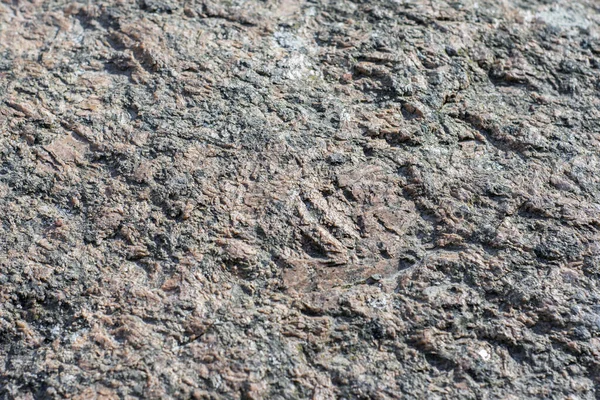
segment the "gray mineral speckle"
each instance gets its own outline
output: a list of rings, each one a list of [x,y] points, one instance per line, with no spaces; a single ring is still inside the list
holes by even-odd
[[[600,397],[600,8],[597,0],[411,1],[205,0],[3,0],[0,9],[0,399],[511,399],[594,399]]]

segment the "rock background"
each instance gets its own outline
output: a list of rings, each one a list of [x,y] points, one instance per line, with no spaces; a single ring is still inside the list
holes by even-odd
[[[547,398],[593,399],[600,395],[600,4],[595,0],[430,1],[426,0],[368,1],[226,0],[219,1],[111,0],[87,2],[2,0],[0,12],[0,399],[64,398],[85,399],[144,398],[246,399]]]

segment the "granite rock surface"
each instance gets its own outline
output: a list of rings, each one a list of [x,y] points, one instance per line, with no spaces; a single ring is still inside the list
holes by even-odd
[[[82,1],[2,0],[0,8],[0,399],[398,399],[411,398],[596,399],[600,394],[600,5],[596,0],[372,0],[219,0],[114,0]]]

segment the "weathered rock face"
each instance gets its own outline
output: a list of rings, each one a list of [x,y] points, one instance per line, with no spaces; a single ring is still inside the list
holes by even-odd
[[[0,9],[0,398],[320,398],[595,398],[600,379],[600,9],[597,1],[452,1],[228,1],[112,0],[88,2],[3,0]]]

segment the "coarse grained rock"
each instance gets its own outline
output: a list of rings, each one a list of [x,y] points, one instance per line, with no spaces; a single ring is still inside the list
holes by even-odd
[[[0,9],[0,399],[91,398],[300,399],[505,398],[595,399],[600,391],[600,4],[593,0],[456,0],[339,0],[116,0],[82,1],[2,0]]]

